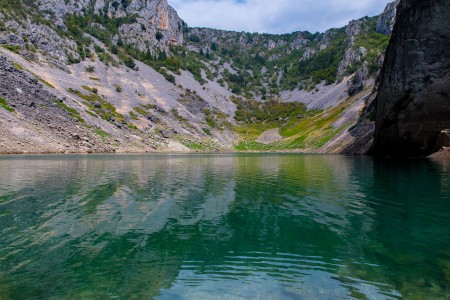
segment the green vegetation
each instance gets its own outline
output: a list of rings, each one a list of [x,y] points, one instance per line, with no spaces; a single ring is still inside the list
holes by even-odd
[[[96,129],[95,132],[103,141],[105,141],[111,138],[112,136],[108,133],[104,131],[101,129]]]
[[[201,73],[205,73],[207,79],[217,81],[223,86],[228,86],[233,93],[249,99],[277,99],[281,90],[305,89],[312,90],[318,82],[325,81],[328,85],[340,79],[337,75],[338,66],[350,44],[344,28],[330,30],[325,33],[296,32],[282,35],[242,33],[236,32],[217,36],[217,40],[211,42],[201,30],[195,34],[190,33],[186,24],[181,24],[188,45],[182,46],[171,46],[168,51],[153,47],[148,42],[146,49],[137,49],[135,45],[129,44],[118,28],[124,24],[132,24],[138,21],[139,15],[128,15],[121,17],[109,17],[108,6],[125,8],[130,4],[130,0],[113,1],[106,5],[104,10],[95,13],[94,5],[87,6],[81,15],[68,15],[64,20],[67,30],[62,30],[43,17],[46,12],[40,12],[32,0],[24,0],[14,1],[0,0],[0,7],[23,17],[28,16],[55,29],[62,36],[72,39],[77,45],[76,56],[71,51],[68,55],[71,64],[87,58],[94,59],[96,54],[103,63],[117,67],[121,64],[137,71],[136,60],[142,61],[162,74],[167,81],[174,83],[183,69],[193,74],[196,80],[202,84],[206,82]],[[361,62],[347,69],[347,75],[353,72],[366,60],[369,64],[371,74],[380,68],[378,56],[386,49],[389,37],[375,32],[376,17],[370,18],[366,17],[362,19],[361,34],[356,35],[354,48],[364,47],[367,51]],[[104,46],[97,45],[83,33],[88,33],[102,42]],[[303,58],[306,47],[315,52],[308,60]],[[158,30],[154,36],[159,43],[164,39],[164,34]],[[19,52],[17,46],[6,45],[11,51]],[[95,72],[94,66],[87,66],[86,72]],[[142,31],[147,31],[146,24],[141,24]],[[189,50],[192,44],[199,52]],[[117,54],[118,60],[109,53]]]
[[[19,50],[21,49],[19,46],[6,44],[7,45],[2,45],[0,46],[17,54],[19,54]]]
[[[116,121],[122,124],[127,124],[124,116],[116,111],[116,108],[110,103],[97,94],[91,93],[87,95],[82,93],[77,90],[69,88],[68,91],[76,95],[80,98],[84,100],[83,103],[85,105],[92,111],[100,117],[105,120],[112,122]],[[90,88],[85,86],[83,87],[87,90]]]
[[[351,126],[351,124],[344,124],[336,129],[333,125],[346,110],[357,101],[358,97],[352,97],[335,107],[322,111],[311,111],[299,118],[293,118],[287,119],[282,122],[254,123],[249,123],[235,127],[234,131],[239,134],[241,140],[235,147],[236,150],[243,151],[267,151],[284,150],[307,149],[317,149],[323,146],[339,133]],[[254,141],[265,131],[274,128],[280,128],[279,132],[283,139],[279,141],[269,145],[262,144]],[[373,88],[367,86],[366,90]]]
[[[91,73],[95,72],[95,67],[92,65],[87,66],[85,68],[86,72]]]
[[[14,108],[10,107],[6,101],[6,99],[2,98],[0,98],[0,107],[10,112],[14,112]]]
[[[375,31],[376,20],[374,18],[370,19],[371,24],[372,23],[368,32],[362,35],[359,35],[355,40],[355,48],[364,47],[368,51],[363,61],[367,61],[369,64],[369,73],[374,74],[381,68],[379,56],[383,54],[386,50],[389,43],[390,36],[381,34]],[[362,62],[353,67],[354,71],[355,69],[364,62]],[[353,73],[352,69],[347,71],[348,74]]]
[[[280,92],[284,90],[302,89],[318,92],[316,85],[321,82],[329,84],[341,79],[338,75],[338,67],[350,46],[362,56],[361,61],[347,68],[346,75],[350,74],[367,61],[371,74],[379,69],[379,57],[387,47],[389,37],[375,32],[376,18],[362,18],[361,33],[356,35],[352,46],[344,28],[330,30],[323,34],[319,33],[299,32],[283,35],[236,33],[221,34],[212,42],[201,29],[194,34],[183,24],[187,45],[155,48],[149,42],[139,49],[128,41],[119,29],[121,25],[136,23],[139,18],[136,14],[123,17],[110,17],[107,7],[127,7],[132,1],[126,0],[107,2],[106,9],[95,14],[93,5],[87,6],[80,15],[68,15],[64,22],[68,30],[63,30],[42,19],[44,14],[30,15],[36,8],[33,0],[6,1],[0,0],[0,9],[8,9],[16,16],[27,16],[53,28],[62,36],[73,40],[77,45],[75,54],[72,49],[66,49],[70,64],[89,58],[94,62],[96,57],[105,64],[117,67],[121,65],[137,70],[136,60],[155,68],[169,82],[176,84],[176,76],[185,71],[191,72],[199,83],[204,84],[206,79],[217,82],[239,96],[231,98],[237,107],[235,118],[237,126],[233,127],[227,120],[228,116],[215,109],[210,108],[207,102],[195,93],[188,90],[179,100],[193,115],[204,116],[202,131],[209,136],[213,131],[231,128],[244,140],[235,147],[239,150],[279,150],[321,147],[344,128],[333,128],[333,123],[345,109],[345,104],[331,110],[316,112],[308,112],[302,103],[283,103],[279,101]],[[96,87],[82,86],[83,91],[69,90],[81,98],[89,114],[107,120],[120,127],[124,125],[132,130],[138,130],[136,126],[126,121],[139,120],[139,114],[157,123],[150,112],[155,105],[141,105],[133,109],[125,119],[104,96],[99,95]],[[284,139],[272,145],[264,145],[254,141],[265,130],[279,128]],[[192,126],[175,108],[171,114],[184,125]],[[59,101],[59,105],[76,118],[79,113]],[[2,46],[18,54],[22,47],[10,45]],[[164,34],[158,30],[154,37],[161,43],[164,39]],[[95,67],[89,64],[85,69],[87,73],[95,73]],[[85,32],[100,40],[102,44],[96,44]],[[38,80],[50,87],[55,87],[35,74]],[[122,86],[114,84],[117,93],[123,92]],[[191,147],[203,147],[201,143],[195,144]],[[98,77],[88,77],[92,80],[99,81]],[[144,23],[141,31],[148,31]],[[15,64],[17,69],[23,70],[22,66]],[[312,54],[305,57],[305,50]],[[168,114],[162,109],[161,114]]]
[[[235,116],[236,121],[247,123],[245,124],[258,123],[271,124],[278,125],[284,121],[304,117],[307,112],[306,106],[302,103],[296,102],[285,103],[273,100],[262,102],[254,100],[243,100],[234,96],[232,99],[236,105],[237,109]]]
[[[114,67],[118,67],[119,66],[119,62],[116,61],[113,57],[113,56],[108,53],[102,53],[98,55],[100,61],[104,63],[104,64],[108,66],[111,65]]]
[[[123,88],[118,84],[113,85],[115,86],[115,88],[116,92],[121,93],[123,90]]]
[[[23,71],[27,71],[33,75],[37,80],[44,84],[48,86],[48,87],[55,88],[55,86],[54,86],[47,81],[42,78],[34,73],[25,69],[22,65],[16,62],[13,62],[14,67],[18,69],[19,70]]]
[[[159,41],[163,38],[163,34],[159,31],[155,34],[157,35],[155,36],[158,41]]]
[[[132,111],[130,111],[129,114],[132,120],[133,119],[134,120],[138,120],[139,119],[137,115]]]
[[[173,110],[172,108],[172,113],[176,119],[180,121],[181,122],[187,122],[188,120],[179,114],[178,110],[175,107]]]
[[[272,151],[277,150],[277,147],[273,145],[267,145],[252,141],[241,141],[235,146],[235,150],[240,151]]]
[[[210,129],[206,128],[202,128],[202,131],[207,135],[211,135],[211,133]]]
[[[22,65],[16,62],[13,62],[14,67],[18,69],[19,70],[24,71],[25,69]]]
[[[217,145],[210,141],[194,141],[182,139],[181,138],[180,143],[192,150],[199,151],[214,151],[218,148]]]
[[[84,124],[87,122],[79,115],[78,111],[66,105],[66,104],[55,99],[53,99],[53,102],[59,107],[65,110],[69,115],[70,116],[75,119],[79,122]]]
[[[32,75],[39,81],[47,86],[51,88],[55,88],[55,86],[54,86],[50,83],[45,80],[39,76],[31,72]]]
[[[136,112],[143,116],[147,116],[148,115],[150,110],[155,108],[156,106],[152,104],[148,104],[146,105],[142,105],[133,108]]]
[[[82,85],[81,87],[85,90],[92,93],[97,94],[98,94],[98,88],[94,87],[87,87],[89,86]]]

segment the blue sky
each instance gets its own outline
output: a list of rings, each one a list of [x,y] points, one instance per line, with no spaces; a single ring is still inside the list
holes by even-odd
[[[229,30],[240,31],[274,33],[287,33],[306,30],[313,32],[318,31],[322,32],[333,27],[341,27],[347,24],[350,20],[380,14],[386,5],[394,0],[168,0],[169,4],[175,8],[182,19],[186,21],[191,27],[206,27]]]

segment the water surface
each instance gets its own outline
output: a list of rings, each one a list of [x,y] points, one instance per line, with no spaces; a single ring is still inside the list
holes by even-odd
[[[219,155],[104,155],[82,156],[20,156],[0,157],[0,299],[131,299],[448,299],[450,282],[450,163],[421,160],[376,160],[366,157],[272,154],[223,154]]]

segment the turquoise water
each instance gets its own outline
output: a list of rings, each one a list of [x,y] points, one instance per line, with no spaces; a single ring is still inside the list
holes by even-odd
[[[450,294],[450,162],[434,162],[426,160],[376,160],[366,157],[360,157],[276,154],[223,154],[217,155],[16,156],[0,157],[0,299],[301,299],[448,299]]]

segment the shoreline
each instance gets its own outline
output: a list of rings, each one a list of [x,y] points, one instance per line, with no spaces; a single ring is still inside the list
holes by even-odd
[[[357,155],[338,153],[324,153],[312,152],[290,151],[144,151],[140,152],[49,152],[5,153],[0,153],[0,159],[3,158],[18,156],[22,157],[41,156],[91,156],[106,155],[110,156],[141,155],[215,155],[254,154],[265,154],[269,155],[278,154],[287,154],[330,156],[357,157],[368,157],[386,159],[427,159],[431,161],[446,161],[450,160],[450,151],[446,153],[438,152],[426,157],[379,157],[361,154]]]

